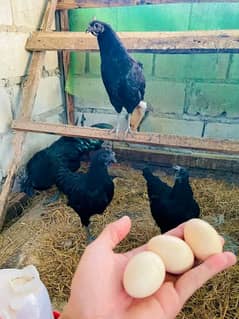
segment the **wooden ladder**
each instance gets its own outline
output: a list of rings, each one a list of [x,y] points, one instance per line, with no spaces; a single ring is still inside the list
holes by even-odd
[[[161,146],[178,147],[228,153],[231,154],[239,154],[239,142],[235,141],[200,138],[184,137],[167,135],[139,133],[125,137],[121,136],[117,137],[111,134],[106,130],[102,130],[91,128],[82,128],[70,125],[74,123],[74,109],[72,96],[65,93],[65,100],[67,107],[67,111],[68,125],[31,122],[31,116],[33,107],[42,72],[46,50],[55,50],[62,51],[63,59],[63,68],[61,71],[67,74],[69,57],[70,50],[89,51],[97,51],[98,47],[96,39],[91,36],[81,32],[69,32],[68,27],[67,14],[66,10],[81,7],[92,7],[115,6],[146,4],[150,3],[155,4],[180,2],[175,0],[156,0],[152,1],[118,0],[111,1],[107,0],[102,1],[98,0],[93,1],[89,0],[48,0],[40,31],[34,32],[31,37],[27,40],[26,49],[32,51],[31,62],[29,67],[27,79],[22,88],[22,97],[20,103],[20,115],[18,120],[13,122],[12,127],[16,132],[13,140],[14,154],[10,168],[0,196],[0,229],[2,228],[5,218],[9,195],[15,175],[18,169],[21,160],[23,144],[27,132],[32,132],[51,133],[68,136],[75,136],[97,138],[114,141],[124,141],[132,143]],[[131,51],[167,53],[224,52],[239,52],[239,30],[215,31],[160,32],[121,32],[119,34],[127,49]],[[63,31],[59,32],[50,31],[56,10],[61,10],[60,12]],[[184,0],[183,2],[190,2],[190,0]]]

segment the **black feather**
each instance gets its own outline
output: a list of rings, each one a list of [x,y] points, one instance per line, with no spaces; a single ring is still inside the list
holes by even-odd
[[[39,190],[46,190],[55,184],[56,177],[55,174],[56,170],[54,166],[59,165],[68,169],[71,171],[76,171],[80,166],[80,161],[85,154],[89,154],[89,152],[99,149],[104,141],[95,139],[90,139],[71,137],[66,137],[62,136],[48,147],[36,153],[27,163],[25,171],[25,176],[20,177],[21,191],[26,193],[31,197],[34,193],[34,189]],[[91,126],[105,129],[109,129],[113,127],[110,124],[100,123]]]
[[[200,210],[199,206],[193,197],[193,192],[190,185],[188,171],[184,168],[178,167],[178,173],[177,171],[175,182],[173,187],[168,186],[167,184],[161,181],[159,177],[154,176],[148,168],[143,169],[143,175],[146,180],[147,184],[147,188],[151,211],[153,217],[155,221],[160,228],[162,233],[167,231],[192,218],[198,218],[200,214]]]
[[[80,217],[83,225],[88,227],[90,218],[93,214],[102,214],[113,198],[114,192],[114,184],[111,177],[108,173],[107,166],[115,160],[113,151],[101,149],[101,150],[96,151],[92,159],[88,172],[84,174],[82,173],[74,173],[64,167],[58,165],[56,183],[57,187],[68,197],[68,205],[73,208]]]
[[[97,38],[100,50],[101,62],[101,71],[102,79],[110,100],[113,106],[119,114],[124,106],[127,111],[128,113],[132,113],[136,106],[144,99],[145,89],[145,79],[143,73],[143,65],[132,58],[125,48],[117,35],[110,25],[100,21],[94,21],[89,24],[88,31],[97,36]]]

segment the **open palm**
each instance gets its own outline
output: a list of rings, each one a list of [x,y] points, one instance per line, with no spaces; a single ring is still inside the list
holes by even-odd
[[[90,245],[86,249],[79,264],[73,279],[70,299],[63,313],[62,318],[81,319],[174,319],[179,312],[188,298],[211,277],[235,263],[235,257],[232,253],[226,252],[212,256],[203,263],[197,266],[180,276],[167,276],[165,282],[156,293],[149,297],[141,299],[135,299],[129,296],[125,291],[122,284],[122,280],[125,267],[131,257],[140,252],[146,249],[145,245],[124,254],[118,254],[113,252],[113,248],[127,235],[131,227],[131,223],[129,217],[124,217],[119,220],[107,226],[97,239]],[[183,238],[183,224],[171,231],[170,230],[169,234]]]

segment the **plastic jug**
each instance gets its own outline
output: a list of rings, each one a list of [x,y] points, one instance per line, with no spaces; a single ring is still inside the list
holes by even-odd
[[[32,264],[22,269],[0,269],[0,319],[53,319],[53,316],[51,304],[47,289],[41,281],[37,270]]]

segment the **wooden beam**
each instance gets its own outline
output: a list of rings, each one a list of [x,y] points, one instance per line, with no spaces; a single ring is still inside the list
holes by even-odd
[[[66,92],[64,88],[65,100],[66,98],[67,116],[68,124],[72,124],[72,126],[75,122],[74,113],[74,103],[73,96],[67,92]],[[63,65],[64,71],[64,82],[66,83],[69,69],[70,57],[70,52],[68,51],[63,51],[62,54]],[[61,31],[69,31],[69,25],[68,12],[65,10],[64,10],[60,12],[61,26]]]
[[[23,193],[11,193],[9,197],[9,203],[5,219],[5,223],[6,223],[10,222],[21,214],[24,208],[29,202],[29,197],[27,194]]]
[[[239,154],[239,142],[232,140],[223,140],[204,138],[183,137],[174,135],[162,135],[155,133],[139,133],[129,134],[125,138],[123,133],[118,137],[114,134],[109,134],[109,130],[104,130],[92,128],[85,128],[74,126],[58,124],[42,123],[31,122],[22,120],[23,121],[13,121],[12,129],[28,132],[49,133],[66,136],[77,136],[85,138],[95,138],[114,141],[149,145],[156,146],[162,146],[178,148],[194,149],[233,154]]]
[[[43,65],[44,64],[45,52],[34,52],[32,56],[27,79],[23,84],[22,97],[20,103],[20,118],[25,119],[30,119],[34,103],[41,77]],[[14,137],[13,142],[14,154],[13,159],[10,165],[7,177],[3,186],[2,191],[0,195],[0,231],[2,227],[5,219],[7,209],[8,199],[9,194],[12,187],[13,180],[16,172],[20,163],[22,155],[22,149],[26,134],[23,132],[17,132]],[[57,3],[57,0],[48,0],[44,16],[42,21],[41,30],[47,31],[51,28],[54,18],[55,11]]]
[[[186,152],[179,152],[171,150],[170,151],[162,150],[142,149],[130,147],[124,147],[115,145],[114,150],[117,156],[117,160],[122,161],[128,161],[137,168],[139,166],[138,163],[143,167],[147,164],[154,165],[158,165],[166,167],[171,167],[176,164],[182,166],[190,168],[207,169],[221,171],[226,171],[232,173],[238,174],[239,170],[239,159],[238,155],[234,156],[229,155],[195,151],[189,154]]]
[[[189,3],[218,2],[225,2],[225,0],[74,0],[61,0],[58,2],[57,9],[60,10],[65,10],[77,8],[88,8],[105,7],[126,6],[140,5],[159,4],[182,3]],[[227,2],[238,2],[238,0],[227,0]]]
[[[119,32],[118,34],[126,48],[130,51],[141,52],[177,53],[190,52],[202,52],[206,53],[211,52],[239,52],[239,30],[215,30],[213,31],[190,31],[168,32]],[[27,40],[26,49],[31,51],[52,50],[67,50],[90,51],[95,51],[99,50],[97,40],[93,35],[82,32],[33,32],[31,37]]]

